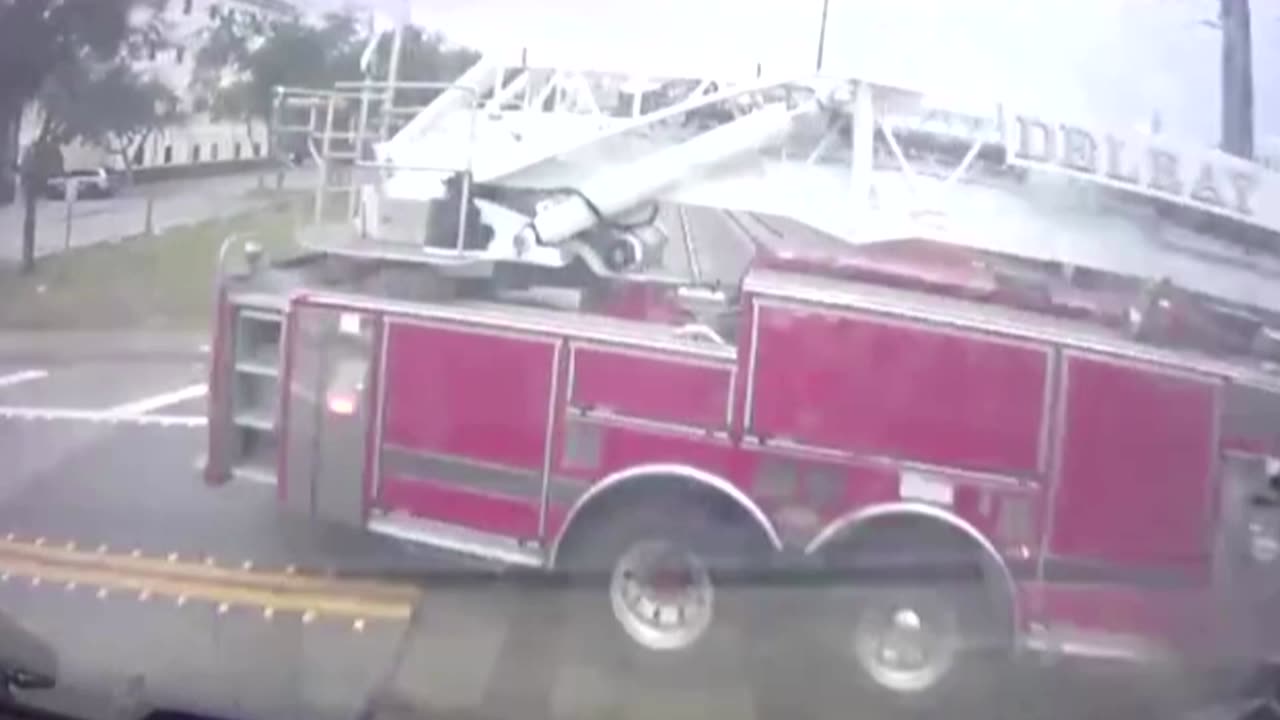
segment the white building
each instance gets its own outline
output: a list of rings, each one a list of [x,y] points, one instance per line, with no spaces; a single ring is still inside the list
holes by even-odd
[[[201,112],[199,99],[192,94],[191,85],[197,51],[207,34],[228,13],[246,13],[260,21],[283,18],[295,14],[297,9],[284,0],[169,0],[163,12],[168,26],[170,47],[151,49],[149,56],[138,61],[138,69],[152,74],[163,81],[177,93],[189,118],[183,125],[152,134],[132,154],[134,168],[222,163],[261,157],[266,151],[266,129],[258,122],[250,128],[240,121],[214,122],[207,112]],[[69,169],[102,165],[119,168],[120,160],[101,148],[76,143],[64,148],[64,160]],[[32,110],[23,124],[22,141],[24,145],[31,140],[39,124]]]

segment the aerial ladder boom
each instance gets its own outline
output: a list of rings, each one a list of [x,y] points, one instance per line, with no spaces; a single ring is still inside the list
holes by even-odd
[[[483,57],[389,140],[376,145],[371,180],[358,190],[353,232],[321,234],[307,243],[326,252],[459,268],[481,273],[506,262],[553,270],[584,262],[597,274],[649,274],[661,261],[666,233],[662,221],[647,226],[640,213],[655,203],[674,203],[779,217],[823,235],[844,252],[891,241],[924,239],[1060,269],[1066,278],[1083,269],[1133,278],[1161,278],[1228,303],[1280,312],[1280,174],[1207,148],[1184,148],[1169,138],[1072,125],[998,103],[966,97],[963,111],[923,92],[858,78],[814,75],[770,80],[753,71],[721,77],[650,77],[511,64],[508,58]],[[1216,198],[1232,198],[1236,187],[1250,192],[1247,214]]]
[[[394,155],[397,150],[421,141],[443,117],[457,113],[465,113],[475,106],[477,97],[483,96],[491,92],[502,70],[483,56],[456,80],[441,89],[434,99],[388,141],[382,144],[380,151],[388,155]]]
[[[763,107],[743,117],[703,133],[685,142],[617,167],[608,167],[582,184],[574,195],[537,213],[521,233],[520,242],[560,242],[589,229],[602,219],[629,211],[640,204],[661,196],[663,190],[683,180],[704,174],[707,169],[783,139],[798,120],[817,115],[820,107],[816,101],[810,101],[796,108],[789,108],[780,103]]]

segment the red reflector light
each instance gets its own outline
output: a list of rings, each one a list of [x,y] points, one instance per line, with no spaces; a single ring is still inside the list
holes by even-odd
[[[355,414],[356,408],[356,401],[351,395],[329,394],[327,401],[327,405],[330,412],[339,415],[351,415]]]

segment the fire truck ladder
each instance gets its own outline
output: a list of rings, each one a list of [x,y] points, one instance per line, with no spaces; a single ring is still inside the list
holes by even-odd
[[[731,78],[651,78],[615,72],[559,69],[509,64],[485,56],[388,139],[374,143],[371,162],[364,153],[354,164],[370,171],[361,187],[342,187],[352,197],[351,228],[313,233],[303,242],[324,253],[473,268],[482,272],[503,261],[558,269],[580,260],[598,275],[630,274],[659,266],[666,234],[652,224],[651,203],[662,201],[790,216],[855,243],[919,235],[922,223],[937,232],[946,191],[962,181],[987,147],[999,141],[998,108],[988,115],[957,119],[936,115],[926,118],[929,131],[960,147],[949,168],[914,168],[919,157],[896,134],[916,129],[892,112],[894,105],[920,105],[919,94],[866,82],[825,78],[762,78],[758,70]],[[345,128],[304,124],[323,163],[326,150],[348,140]],[[408,109],[362,100],[359,126],[368,127],[368,113],[395,112],[402,121]],[[876,177],[884,162],[902,166],[892,182]],[[359,98],[380,97],[391,81],[360,91]],[[302,90],[300,102],[314,102]],[[338,144],[324,136],[339,133]]]
[[[379,81],[367,78],[359,82],[340,82],[330,89],[277,87],[273,110],[272,137],[277,157],[286,161],[303,146],[316,165],[318,178],[314,192],[313,221],[322,234],[306,243],[318,249],[331,249],[333,235],[346,236],[354,224],[359,236],[374,241],[399,209],[394,203],[377,204],[378,190],[386,183],[391,166],[380,159],[377,148],[429,108],[431,102],[405,102],[409,99],[457,94],[474,99],[474,89],[454,83],[432,82]],[[469,142],[464,142],[448,161],[412,167],[402,165],[394,168],[401,172],[411,171],[459,179],[464,196],[470,186]],[[339,254],[375,257],[385,254],[372,244],[356,247],[344,246]],[[425,203],[416,203],[421,227],[414,228],[419,236],[426,230]],[[446,262],[450,257],[437,252],[429,257],[432,262]],[[465,227],[468,217],[455,217],[456,223]],[[466,204],[454,201],[455,212]],[[336,205],[331,198],[338,196],[344,201]],[[388,246],[393,250],[404,244]]]
[[[368,129],[374,114],[392,112],[402,121],[409,109],[376,101],[387,87],[411,87],[402,83],[367,83],[320,92],[285,89],[280,106],[294,104],[311,112],[308,122],[278,127],[306,135],[322,169],[317,199],[336,189],[348,193],[351,229],[312,233],[303,242],[326,253],[464,268],[482,273],[503,262],[561,269],[579,260],[601,276],[650,268],[667,239],[645,206],[689,174],[698,174],[783,140],[796,124],[820,115],[821,105],[814,97],[789,96],[778,81],[758,81],[720,89],[714,81],[683,82],[627,81],[618,88],[607,113],[598,99],[600,80],[589,73],[552,73],[504,68],[482,59],[454,84],[433,86],[440,93],[387,141],[372,141],[372,152],[358,151],[354,157],[333,152],[352,143],[351,124]],[[336,162],[355,166],[363,183],[335,188],[325,182]],[[622,163],[586,158],[600,170],[583,175],[580,155],[623,150]],[[359,101],[359,113],[342,114],[340,104]],[[579,158],[577,164],[556,168],[567,155]],[[372,135],[356,131],[354,136],[364,141]]]
[[[524,55],[518,63],[485,55],[411,118],[407,110],[379,99],[399,93],[396,82],[334,89],[325,102],[337,104],[350,93],[355,125],[325,104],[315,149],[323,163],[345,163],[362,172],[346,186],[349,213],[344,223],[307,233],[302,242],[325,253],[421,265],[484,276],[506,263],[554,271],[582,264],[599,276],[653,276],[664,265],[665,233],[653,221],[657,202],[707,207],[738,214],[782,217],[849,248],[889,241],[922,238],[1063,269],[1087,268],[1133,278],[1166,277],[1181,286],[1235,303],[1280,308],[1280,254],[1263,256],[1192,229],[1153,226],[1141,185],[1123,203],[1112,200],[1117,189],[1013,157],[1015,119],[996,101],[957,103],[923,92],[854,77],[769,77],[759,69],[724,77],[647,77],[628,72],[537,67]],[[383,141],[375,133],[354,157],[341,155],[355,130],[373,124],[400,128]],[[373,118],[397,112],[395,124]]]
[[[360,183],[357,172],[373,162],[375,145],[385,141],[410,119],[422,111],[426,105],[394,105],[394,89],[408,90],[437,89],[438,83],[393,83],[365,81],[361,82],[339,82],[331,89],[322,90],[282,86],[275,89],[271,126],[273,155],[283,163],[294,164],[302,146],[317,168],[318,180],[314,194],[313,209],[314,222],[320,223],[341,209],[332,205],[330,198],[335,195],[346,197],[346,213],[337,215],[342,219],[354,218],[358,205]]]

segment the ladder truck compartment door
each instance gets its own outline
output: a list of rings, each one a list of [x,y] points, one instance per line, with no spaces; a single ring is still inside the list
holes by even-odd
[[[367,500],[366,470],[370,421],[374,413],[374,351],[378,330],[376,317],[366,313],[300,304],[295,306],[290,332],[291,352],[286,417],[286,459],[282,491],[288,508],[343,524],[362,526],[365,519]]]
[[[560,339],[514,331],[422,322],[392,320],[387,327],[386,394],[377,500],[381,510],[423,520],[504,537],[530,540],[539,537],[560,352]]]
[[[1055,625],[1116,637],[1134,635],[1188,647],[1195,632],[1194,612],[1210,587],[1214,539],[1213,522],[1218,467],[1220,384],[1216,379],[1130,359],[1066,350],[1059,396],[1060,439],[1047,545],[1041,569],[1046,589],[1043,610]]]
[[[1218,384],[1210,379],[1138,364],[1133,361],[1067,352],[1062,393],[1062,438],[1049,553],[1071,566],[1179,574],[1205,569],[1209,553],[1218,431]]]

